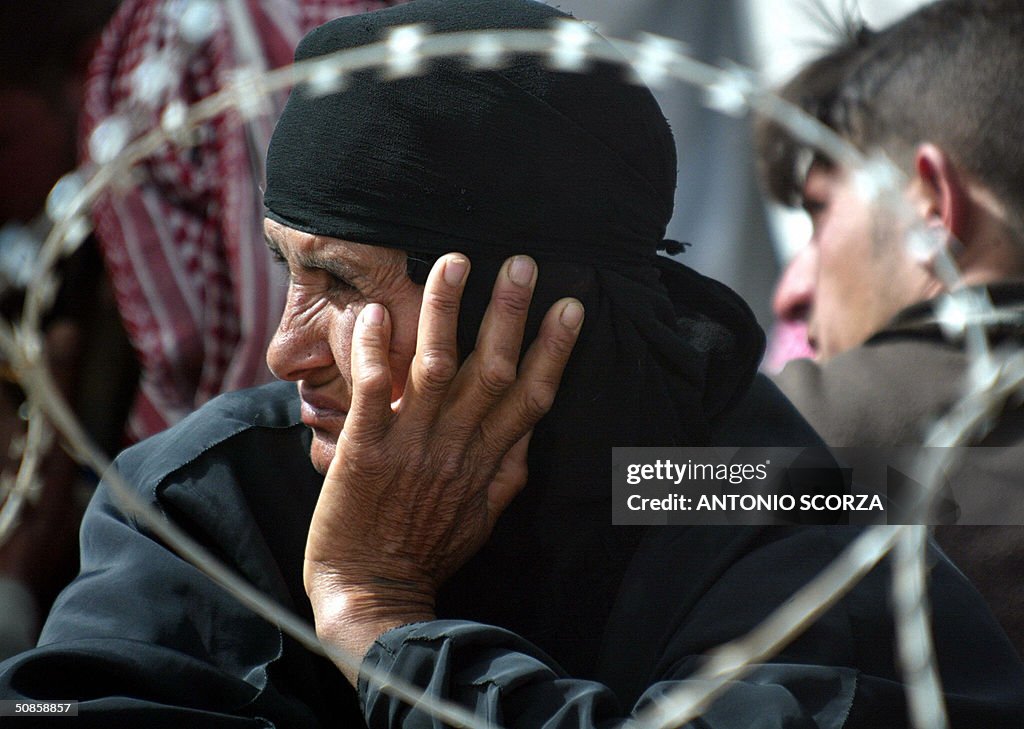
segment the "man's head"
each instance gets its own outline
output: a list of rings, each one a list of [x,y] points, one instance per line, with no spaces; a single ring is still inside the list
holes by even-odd
[[[1024,274],[1024,152],[1016,132],[1024,107],[1024,4],[1006,0],[947,0],[929,5],[881,32],[856,31],[842,46],[812,63],[783,88],[782,94],[865,152],[880,150],[901,168],[910,180],[904,195],[923,224],[947,234],[965,283],[987,283]],[[905,226],[891,210],[865,200],[854,174],[797,142],[775,124],[764,123],[758,131],[763,177],[771,195],[784,203],[805,207],[815,228],[809,245],[782,280],[775,301],[776,312],[783,320],[809,316],[809,333],[818,355],[824,359],[862,343],[903,308],[944,290],[927,260],[918,260],[903,245]]]

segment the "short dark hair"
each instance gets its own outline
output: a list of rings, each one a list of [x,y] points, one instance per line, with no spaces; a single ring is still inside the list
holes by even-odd
[[[884,30],[872,32],[862,26],[851,30],[841,44],[807,66],[781,89],[781,95],[824,123],[864,152],[878,147],[903,169],[909,171],[916,145],[928,141],[942,148],[957,166],[971,174],[1009,206],[1015,220],[1024,217],[1024,150],[1019,131],[1024,115],[1024,3],[1020,0],[941,0],[920,9]],[[759,120],[756,133],[761,174],[769,195],[792,206],[800,202],[808,158],[829,162],[771,121]]]

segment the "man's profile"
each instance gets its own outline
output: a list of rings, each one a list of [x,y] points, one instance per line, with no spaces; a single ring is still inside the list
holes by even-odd
[[[1021,186],[1024,158],[1017,131],[1024,108],[1024,89],[1016,80],[1024,66],[1024,7],[1018,2],[945,0],[926,6],[886,29],[855,32],[835,49],[812,62],[782,89],[782,94],[866,153],[880,151],[900,167],[908,182],[901,192],[915,219],[938,238],[959,267],[961,285],[991,300],[995,310],[987,327],[989,343],[997,349],[1019,348],[1024,338],[1024,196]],[[969,364],[964,342],[945,336],[940,318],[947,287],[931,259],[921,257],[906,245],[907,224],[885,201],[867,201],[857,185],[857,173],[803,146],[773,124],[762,125],[759,149],[766,186],[776,199],[805,208],[813,224],[811,240],[787,269],[776,293],[775,310],[782,320],[807,323],[807,336],[816,360],[793,360],[774,380],[830,445],[856,447],[922,444],[928,425],[951,409],[962,395]],[[1024,651],[1024,628],[1020,616],[1024,586],[1018,578],[1024,556],[1020,526],[1003,529],[944,527],[937,530],[940,543],[980,586],[1019,649]],[[952,480],[959,490],[1018,484],[1024,457],[1020,411],[1010,405],[977,445],[1000,447],[974,449]]]

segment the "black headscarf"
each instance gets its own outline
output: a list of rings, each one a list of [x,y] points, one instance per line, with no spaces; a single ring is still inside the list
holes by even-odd
[[[628,81],[625,69],[603,63],[582,74],[553,71],[536,58],[517,56],[499,70],[473,71],[459,58],[436,62],[420,76],[385,82],[372,72],[354,75],[340,93],[320,97],[294,90],[273,135],[268,155],[266,205],[270,218],[306,232],[405,250],[411,257],[431,259],[453,250],[466,254],[474,264],[463,302],[459,334],[463,353],[470,350],[497,271],[506,256],[525,252],[538,260],[540,271],[527,337],[532,337],[547,306],[562,296],[577,296],[586,308],[586,321],[552,412],[537,427],[530,448],[530,484],[503,517],[487,547],[447,586],[438,603],[442,616],[452,594],[464,605],[458,616],[499,623],[537,641],[571,669],[585,675],[594,658],[588,646],[603,625],[612,596],[638,537],[636,530],[611,526],[611,447],[705,445],[713,422],[747,390],[763,350],[763,336],[747,306],[732,291],[657,253],[672,211],[676,172],[674,143],[667,123],[649,90]],[[532,0],[415,0],[383,11],[335,20],[308,34],[296,52],[297,61],[382,39],[393,26],[422,23],[435,32],[546,27],[565,14]],[[466,594],[473,595],[475,614],[465,614]],[[521,600],[524,590],[543,599]]]

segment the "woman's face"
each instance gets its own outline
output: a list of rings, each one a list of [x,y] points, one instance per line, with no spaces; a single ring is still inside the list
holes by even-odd
[[[311,453],[312,464],[321,473],[327,472],[352,399],[351,345],[354,323],[363,306],[374,301],[388,308],[392,324],[390,356],[393,401],[401,397],[415,348],[416,333],[423,288],[407,276],[405,252],[304,233],[267,219],[264,228],[269,248],[288,270],[288,293],[285,309],[267,355],[268,365],[277,378],[296,382],[302,402],[301,419],[314,432]]]

